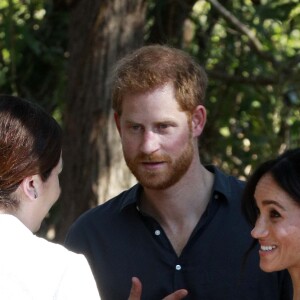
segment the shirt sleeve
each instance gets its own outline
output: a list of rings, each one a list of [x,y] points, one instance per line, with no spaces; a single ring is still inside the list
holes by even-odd
[[[58,290],[57,289],[55,300],[80,300],[84,299],[95,300],[100,300],[99,293],[97,289],[96,283],[89,265],[86,259],[83,255],[71,253],[71,258],[61,279]]]

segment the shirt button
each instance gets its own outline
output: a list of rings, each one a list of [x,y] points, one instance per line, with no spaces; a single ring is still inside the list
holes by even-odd
[[[176,270],[181,270],[181,265],[176,265],[175,269],[176,267]]]
[[[161,230],[155,230],[155,235],[158,236],[159,236],[161,232],[159,231]]]
[[[217,195],[216,193],[214,196],[215,199],[218,199],[219,197],[218,193]]]

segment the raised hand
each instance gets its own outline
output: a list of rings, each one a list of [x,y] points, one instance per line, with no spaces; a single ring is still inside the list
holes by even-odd
[[[128,300],[139,300],[141,299],[142,291],[142,284],[140,280],[136,277],[133,277],[132,280],[132,286],[130,292],[130,294]],[[182,299],[187,296],[188,292],[184,289],[180,289],[162,299],[163,300],[178,300]]]

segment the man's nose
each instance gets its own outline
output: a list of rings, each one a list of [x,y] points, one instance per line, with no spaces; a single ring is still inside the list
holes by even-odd
[[[140,147],[140,149],[143,153],[148,154],[150,154],[154,152],[159,149],[159,138],[157,134],[157,133],[154,132],[149,130],[144,132]]]

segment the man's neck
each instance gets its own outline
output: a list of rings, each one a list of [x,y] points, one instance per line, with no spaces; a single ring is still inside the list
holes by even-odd
[[[180,255],[190,236],[205,210],[210,199],[214,178],[213,174],[207,170],[200,164],[198,170],[191,176],[188,175],[183,178],[176,184],[164,190],[156,190],[144,189],[141,199],[141,210],[150,215],[157,220],[164,230],[178,256]]]

